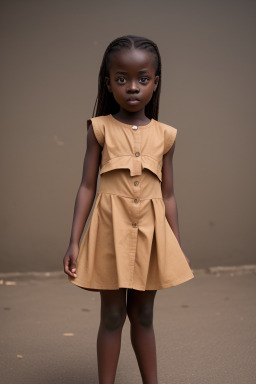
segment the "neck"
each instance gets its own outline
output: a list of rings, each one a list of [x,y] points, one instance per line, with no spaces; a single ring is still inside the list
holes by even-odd
[[[114,115],[113,116],[118,120],[128,124],[135,125],[142,125],[145,123],[149,123],[151,120],[146,117],[145,114],[145,109],[139,110],[141,111],[132,112],[125,110],[120,107],[120,109],[118,113]]]

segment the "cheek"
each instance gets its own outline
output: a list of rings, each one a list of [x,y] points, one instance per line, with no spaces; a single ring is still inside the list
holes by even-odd
[[[123,93],[120,89],[121,88],[117,89],[118,88],[114,89],[112,87],[112,91],[114,99],[119,103],[122,102],[122,101],[125,97]]]
[[[125,88],[123,87],[117,86],[119,85],[114,84],[112,88],[114,94],[118,97],[118,95],[123,95],[125,92]]]
[[[153,95],[154,89],[154,84],[152,83],[153,84],[149,87],[148,88],[147,92],[149,95]]]

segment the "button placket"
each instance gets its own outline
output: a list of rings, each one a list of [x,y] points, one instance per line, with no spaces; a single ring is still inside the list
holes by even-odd
[[[134,176],[132,177],[131,186],[131,190],[133,194],[135,200],[139,201],[141,193],[141,177],[139,174],[138,176]],[[135,203],[135,201],[134,200],[134,204],[137,204],[139,203]]]
[[[132,198],[131,199],[131,218],[132,226],[134,227],[138,227],[140,215],[140,190],[139,190],[134,193],[134,197]],[[134,225],[135,224],[137,225]]]
[[[139,205],[140,197],[140,184],[139,180],[141,176],[140,174],[141,172],[141,160],[140,156],[141,152],[141,132],[136,125],[131,128],[135,131],[133,136],[134,140],[134,152],[135,156],[138,160],[134,161],[134,174],[137,175],[135,180],[133,184],[133,188],[134,196],[132,206],[132,222],[133,220],[132,226],[136,228],[138,226],[138,222],[140,215],[140,203]]]
[[[141,175],[141,134],[141,130],[139,129],[133,131],[133,140],[134,144],[133,149],[134,157],[133,164],[133,168],[132,175]]]
[[[132,172],[131,173],[132,177],[131,181],[132,183],[131,187],[131,191],[133,191],[133,196],[130,203],[131,205],[131,224],[132,228],[131,233],[131,247],[129,260],[130,278],[130,287],[133,284],[136,254],[138,234],[140,213],[141,207],[139,203],[140,202],[141,188],[141,184],[140,186],[142,168],[141,159],[141,130],[136,126],[132,126],[133,136],[134,143],[133,150],[134,155]]]

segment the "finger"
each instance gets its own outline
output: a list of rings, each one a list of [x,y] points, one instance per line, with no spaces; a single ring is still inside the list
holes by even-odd
[[[68,275],[70,275],[69,267],[67,263],[65,263],[64,270],[64,272]]]
[[[77,275],[69,270],[68,267],[65,267],[65,273],[71,277],[77,277]]]
[[[69,265],[69,260],[65,261],[65,263],[64,272],[68,275],[72,277],[77,277],[76,274],[71,271],[70,272]]]
[[[70,267],[71,273],[73,273],[73,276],[76,277],[77,277],[76,272],[76,264],[73,262]]]

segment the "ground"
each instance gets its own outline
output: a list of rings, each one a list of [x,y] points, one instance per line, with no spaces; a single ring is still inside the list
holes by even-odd
[[[256,382],[255,364],[256,294],[255,296],[256,280],[255,268],[233,268],[214,268],[207,271],[194,269],[195,278],[178,286],[158,291],[155,300],[154,324],[157,346],[159,384],[252,384]],[[65,273],[7,275],[0,275],[1,307],[1,384],[43,384],[47,383],[56,384],[74,383],[98,384],[97,369],[96,340],[99,322],[100,304],[99,293],[82,290],[68,282]],[[129,338],[129,322],[128,317],[123,330],[121,351],[116,378],[116,384],[132,384],[141,383],[139,371]]]

